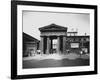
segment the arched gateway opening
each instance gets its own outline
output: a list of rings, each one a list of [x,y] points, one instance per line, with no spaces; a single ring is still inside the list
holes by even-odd
[[[39,28],[39,29],[41,33],[40,37],[41,37],[40,45],[40,49],[42,54],[46,54],[59,53],[57,54],[61,53],[65,53],[66,49],[65,45],[66,47],[66,42],[67,28],[65,27],[54,24],[50,24],[50,25]]]

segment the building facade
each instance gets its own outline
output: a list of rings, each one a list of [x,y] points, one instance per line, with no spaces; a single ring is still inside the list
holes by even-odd
[[[89,36],[67,36],[66,39],[66,50],[71,52],[72,53],[80,53],[80,51],[84,51],[85,53],[89,53],[90,52],[89,49],[90,46],[88,45],[90,44],[89,40]]]
[[[64,27],[59,25],[53,24],[52,24],[39,28],[40,34],[41,32],[40,36],[41,40],[40,41],[37,39],[25,33],[23,33],[23,56],[31,56],[38,53],[38,50],[40,50],[40,54],[51,54],[55,53],[60,54],[75,53],[81,54],[80,53],[82,50],[84,53],[88,53],[91,51],[89,51],[90,45],[89,47],[90,42],[90,38],[89,35],[82,35],[84,36],[77,35],[77,31],[75,32],[76,31],[69,32],[67,31],[67,27]]]
[[[85,53],[89,53],[89,36],[87,35],[80,36],[76,34],[78,33],[77,31],[67,32],[67,27],[64,27],[59,25],[53,24],[51,24],[40,28],[39,29],[41,33],[40,38],[41,36],[40,47],[41,53],[47,54],[56,53],[60,53],[65,54],[70,52],[73,53],[80,53],[80,51],[84,51]],[[53,44],[53,40],[56,40],[56,44]],[[56,48],[53,48],[54,47]]]
[[[57,44],[56,53],[65,53],[66,48],[65,50],[66,46],[65,48],[66,44],[65,46],[66,40],[67,28],[65,27],[54,24],[51,24],[40,28],[39,29],[41,33],[40,37],[41,37],[40,45],[41,53],[48,54],[53,53],[54,49],[53,48],[53,40],[56,39],[57,41],[57,43],[56,46]]]
[[[23,55],[24,57],[28,56],[32,56],[36,54],[38,49],[39,49],[39,42],[41,42],[37,39],[25,33],[23,33]]]

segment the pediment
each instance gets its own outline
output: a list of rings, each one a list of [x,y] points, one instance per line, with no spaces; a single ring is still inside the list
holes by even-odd
[[[52,30],[56,31],[60,31],[63,30],[67,31],[67,27],[64,27],[59,25],[53,24],[52,24],[39,28],[40,31],[54,31]]]

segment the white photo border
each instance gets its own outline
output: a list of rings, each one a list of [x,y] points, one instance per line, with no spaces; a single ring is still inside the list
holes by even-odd
[[[70,72],[79,72],[83,71],[81,72],[86,71],[94,71],[94,9],[89,9],[73,8],[65,8],[55,7],[39,6],[35,6],[31,5],[33,6],[27,5],[17,5],[17,75],[24,75],[37,74],[41,74],[54,73],[58,73],[67,72],[65,73]],[[23,41],[22,36],[22,11],[24,10],[25,10],[29,11],[27,10],[31,11],[29,10],[33,11],[31,10],[39,11],[47,11],[51,12],[49,11],[60,12],[66,12],[81,13],[89,13],[90,15],[90,66],[84,66],[68,67],[64,67],[48,68],[40,68],[24,69],[22,68],[23,64],[22,66],[22,49],[23,51],[22,46],[22,39]]]

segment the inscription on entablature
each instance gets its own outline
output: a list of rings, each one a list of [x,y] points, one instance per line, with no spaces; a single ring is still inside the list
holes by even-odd
[[[58,36],[62,35],[66,35],[66,32],[43,32],[42,31],[41,36],[50,36],[57,35]]]

